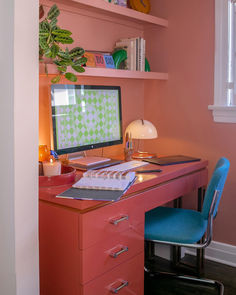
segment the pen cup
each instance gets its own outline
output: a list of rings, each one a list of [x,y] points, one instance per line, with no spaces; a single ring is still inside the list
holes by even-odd
[[[132,160],[132,156],[134,152],[134,151],[135,150],[131,149],[124,148],[124,151],[125,161],[129,161]]]

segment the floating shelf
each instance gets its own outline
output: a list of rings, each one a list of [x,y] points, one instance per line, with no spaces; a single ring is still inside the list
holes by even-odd
[[[97,68],[90,68],[86,67],[84,73],[78,73],[73,70],[70,71],[75,74],[75,75],[89,77],[97,77],[116,78],[134,79],[155,80],[168,80],[168,73],[150,72],[132,71],[124,70]],[[58,74],[57,67],[53,64],[47,64],[48,71],[48,75],[54,75]],[[40,75],[46,75],[45,72],[44,64],[40,64]]]
[[[73,10],[73,7],[81,8],[86,10],[100,13],[112,16],[113,17],[117,17],[136,22],[140,24],[151,24],[164,27],[168,27],[168,20],[154,16],[136,11],[132,9],[109,3],[103,0],[58,0],[50,1],[46,0],[42,0],[39,2],[45,5],[50,2],[61,4],[66,6]]]

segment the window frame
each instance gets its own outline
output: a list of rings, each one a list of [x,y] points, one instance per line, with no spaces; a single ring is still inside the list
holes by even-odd
[[[215,60],[214,83],[214,105],[209,105],[208,109],[213,111],[213,117],[215,122],[236,123],[236,105],[228,105],[228,100],[227,93],[229,88],[228,77],[228,71],[229,49],[229,37],[228,27],[229,15],[228,2],[232,0],[215,0]]]

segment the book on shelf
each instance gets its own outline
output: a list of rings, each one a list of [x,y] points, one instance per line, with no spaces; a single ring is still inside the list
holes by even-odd
[[[104,170],[90,170],[84,173],[82,178],[78,181],[69,189],[57,195],[56,197],[60,198],[79,199],[83,200],[116,201],[120,199],[121,197],[129,188],[135,181],[135,172],[131,171],[111,171],[103,169]]]
[[[116,42],[116,49],[122,49],[126,50],[127,54],[126,68],[127,70],[136,71],[144,71],[145,69],[145,47],[146,43],[144,39],[140,37],[136,37],[134,38],[120,39],[120,41]]]

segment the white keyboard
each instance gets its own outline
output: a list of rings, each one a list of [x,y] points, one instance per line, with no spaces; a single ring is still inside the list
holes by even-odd
[[[111,166],[112,167],[102,169],[102,170],[111,171],[118,171],[123,172],[138,168],[139,167],[149,164],[148,162],[144,162],[136,160],[131,160],[133,161],[130,161],[123,163]]]

